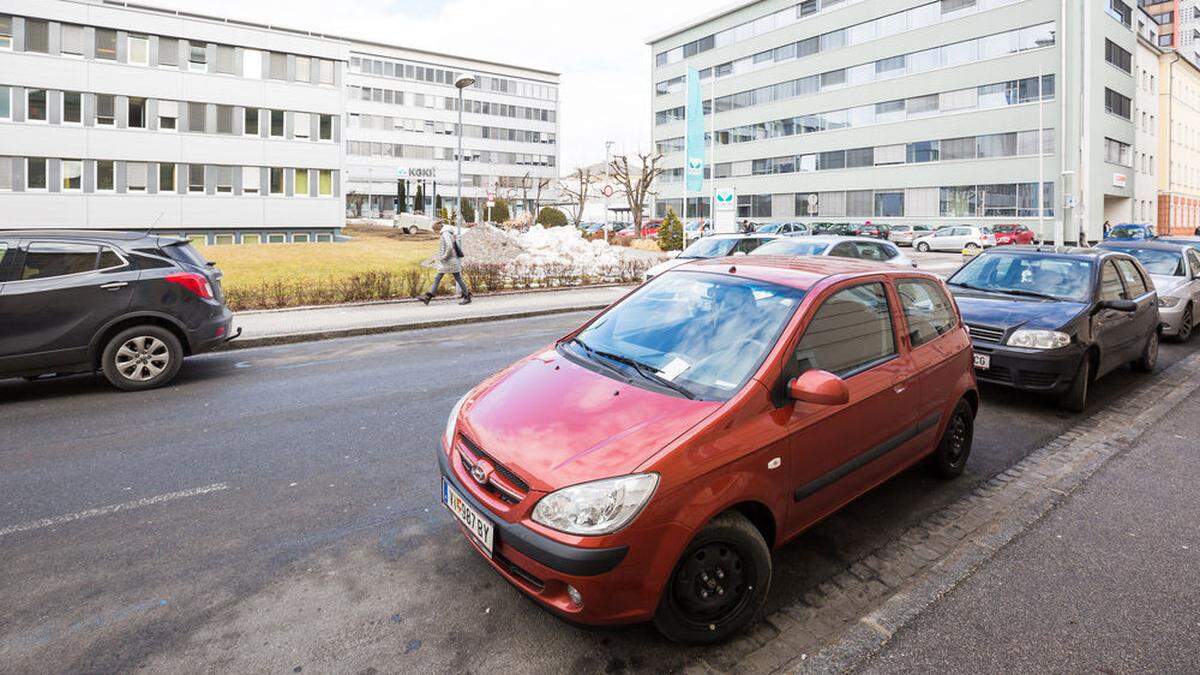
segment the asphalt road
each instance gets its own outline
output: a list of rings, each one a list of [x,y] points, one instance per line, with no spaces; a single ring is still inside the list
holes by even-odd
[[[188,361],[174,387],[140,394],[117,394],[97,378],[78,377],[36,382],[0,381],[0,672],[171,670],[355,672],[603,672],[682,669],[694,653],[665,643],[647,626],[592,631],[569,626],[533,605],[480,561],[439,504],[435,447],[451,404],[482,377],[552,341],[582,320],[581,314],[205,355]],[[988,389],[967,476],[945,484],[916,469],[898,477],[778,552],[771,603],[788,603],[903,529],[998,472],[1079,419],[1029,397]],[[1122,370],[1099,383],[1092,409],[1141,380]],[[1169,345],[1161,353],[1164,367],[1188,352]]]

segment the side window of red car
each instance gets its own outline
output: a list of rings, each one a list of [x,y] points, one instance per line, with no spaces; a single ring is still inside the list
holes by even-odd
[[[897,353],[891,312],[883,283],[868,283],[839,291],[824,301],[809,324],[795,352],[799,372],[814,369],[824,370],[842,377],[847,377],[888,359]]]
[[[914,349],[929,342],[954,329],[957,325],[957,318],[950,300],[938,286],[931,282],[912,280],[897,283],[897,289],[908,326],[910,340]]]

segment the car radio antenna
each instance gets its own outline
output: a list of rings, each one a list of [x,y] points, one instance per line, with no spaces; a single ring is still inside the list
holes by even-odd
[[[152,224],[147,229],[143,234],[143,237],[149,236],[152,231],[157,225],[165,213],[165,211],[160,211],[160,212]]]

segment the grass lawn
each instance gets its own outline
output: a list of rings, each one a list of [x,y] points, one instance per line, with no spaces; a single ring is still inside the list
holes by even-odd
[[[342,279],[369,271],[399,272],[417,266],[436,252],[438,240],[431,235],[424,238],[394,236],[391,231],[346,228],[345,233],[353,237],[353,241],[340,243],[262,244],[210,246],[197,247],[207,259],[216,263],[224,274],[223,286],[228,290],[256,288],[267,282],[279,280],[290,282],[324,282]]]

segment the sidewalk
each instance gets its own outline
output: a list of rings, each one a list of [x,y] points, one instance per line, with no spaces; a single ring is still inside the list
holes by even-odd
[[[234,349],[452,325],[604,308],[627,293],[633,286],[605,286],[538,292],[510,293],[476,297],[470,305],[460,306],[457,297],[434,300],[428,307],[414,300],[287,310],[276,310],[237,313],[234,326],[243,330],[241,337],[227,344],[227,349]]]
[[[1192,397],[1183,401],[1122,455],[1115,458],[1061,506],[1050,513],[895,634],[883,651],[860,670],[870,673],[921,672],[1200,672],[1200,501],[1195,494],[1200,472],[1196,446],[1200,435],[1200,399]]]

